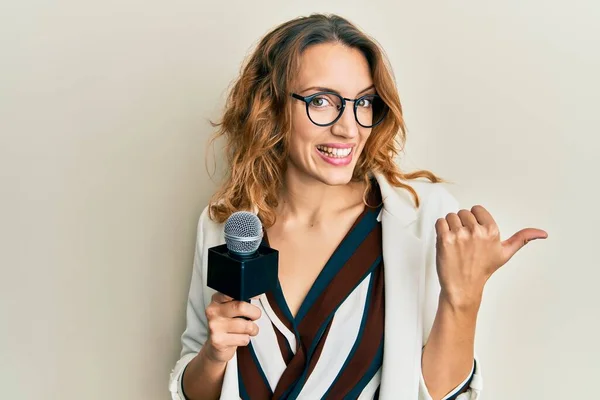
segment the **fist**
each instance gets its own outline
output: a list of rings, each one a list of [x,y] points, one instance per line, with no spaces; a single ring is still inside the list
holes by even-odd
[[[203,349],[209,360],[219,363],[225,363],[233,357],[238,346],[244,346],[248,345],[251,336],[257,336],[259,329],[254,321],[261,317],[261,312],[259,308],[249,303],[241,301],[235,301],[230,297],[220,293],[215,293],[212,297],[212,301],[205,311],[208,323],[208,339]]]
[[[527,228],[519,231],[505,241],[501,240],[498,227],[492,216],[483,206],[476,205],[469,210],[462,209],[457,213],[450,213],[444,218],[439,218],[435,225],[437,237],[436,246],[436,265],[441,287],[441,295],[457,306],[479,306],[484,286],[491,275],[507,262],[520,249],[531,240],[548,238],[548,234],[542,230],[534,228]]]

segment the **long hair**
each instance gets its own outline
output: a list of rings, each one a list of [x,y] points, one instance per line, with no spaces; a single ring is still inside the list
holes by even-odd
[[[349,21],[337,15],[314,14],[306,17],[300,17],[281,24],[264,36],[244,64],[240,75],[234,83],[228,95],[222,120],[212,125],[219,128],[210,143],[223,136],[226,138],[227,175],[223,184],[210,200],[209,214],[214,221],[223,222],[235,211],[257,208],[259,217],[267,228],[273,225],[276,218],[275,212],[286,166],[289,138],[291,130],[291,103],[289,94],[303,51],[310,46],[325,43],[339,43],[358,50],[366,57],[377,92],[390,109],[383,122],[374,127],[357,162],[352,181],[364,180],[369,190],[371,173],[380,172],[394,186],[404,188],[412,194],[418,208],[420,203],[416,191],[403,181],[424,177],[435,183],[445,181],[427,170],[420,170],[410,173],[402,173],[393,159],[403,150],[406,138],[406,128],[403,118],[402,108],[390,65],[381,47]]]

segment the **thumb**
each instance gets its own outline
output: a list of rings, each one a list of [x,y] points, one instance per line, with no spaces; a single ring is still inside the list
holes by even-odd
[[[504,263],[506,263],[513,255],[530,241],[538,239],[546,239],[548,236],[547,232],[539,229],[533,228],[527,228],[522,230],[521,230],[516,233],[508,239],[502,242]]]

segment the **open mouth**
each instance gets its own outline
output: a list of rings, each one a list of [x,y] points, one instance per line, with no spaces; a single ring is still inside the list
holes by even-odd
[[[319,152],[327,157],[334,158],[344,158],[348,157],[351,153],[352,151],[352,147],[344,148],[335,148],[329,147],[322,145],[317,145],[316,147]]]

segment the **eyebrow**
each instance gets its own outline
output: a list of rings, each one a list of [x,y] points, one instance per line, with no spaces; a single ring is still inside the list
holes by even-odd
[[[319,86],[313,86],[304,89],[299,93],[303,93],[310,90],[314,90],[326,92],[333,92],[339,94],[340,94],[339,91],[330,88]],[[357,96],[367,91],[375,88],[374,84],[358,92]]]

